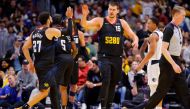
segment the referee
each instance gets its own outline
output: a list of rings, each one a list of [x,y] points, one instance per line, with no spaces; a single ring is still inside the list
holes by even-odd
[[[181,66],[180,59],[180,55],[182,48],[182,41],[183,43],[182,37],[183,39],[182,34],[180,29],[179,26],[183,21],[185,17],[186,13],[184,8],[179,6],[175,6],[172,11],[172,21],[168,24],[167,24],[163,33],[163,34],[162,55],[159,63],[160,69],[160,73],[158,86],[156,92],[151,96],[147,105],[145,108],[146,109],[153,109],[165,96],[169,90],[172,85],[175,89],[177,95],[181,101],[182,105],[186,108],[184,109],[190,109],[190,98],[188,94],[188,87],[185,81],[185,77],[180,67]]]

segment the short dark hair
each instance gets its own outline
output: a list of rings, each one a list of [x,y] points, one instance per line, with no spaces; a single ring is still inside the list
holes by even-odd
[[[48,19],[49,19],[50,15],[50,13],[48,12],[41,12],[39,15],[38,19],[39,21],[42,25],[46,24]]]
[[[62,15],[60,14],[55,14],[52,19],[53,19],[53,25],[57,25],[62,23]]]
[[[109,2],[109,5],[113,6],[117,6],[118,10],[120,5],[118,1],[114,0],[113,0]]]
[[[174,16],[174,15],[182,10],[186,11],[185,10],[185,8],[181,6],[174,6],[174,8],[172,10],[172,16]]]
[[[152,22],[158,26],[159,24],[159,20],[155,17],[151,17],[150,19]]]

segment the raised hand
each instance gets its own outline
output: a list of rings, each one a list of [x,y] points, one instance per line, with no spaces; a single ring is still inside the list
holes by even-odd
[[[87,16],[89,14],[89,10],[87,5],[85,3],[82,7],[82,12],[83,16]]]
[[[72,18],[73,16],[73,9],[70,7],[68,7],[66,11],[66,17],[68,18]]]

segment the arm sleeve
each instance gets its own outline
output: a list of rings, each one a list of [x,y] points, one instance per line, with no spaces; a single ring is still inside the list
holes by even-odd
[[[90,59],[88,53],[88,52],[85,46],[83,48],[81,45],[80,49],[79,54],[83,55],[85,57],[85,61],[88,62]]]
[[[72,19],[70,17],[68,20],[68,25],[67,32],[68,30],[68,35],[72,37]]]
[[[170,42],[171,39],[173,35],[173,29],[171,27],[167,27],[164,29],[163,36],[163,41],[166,42]]]

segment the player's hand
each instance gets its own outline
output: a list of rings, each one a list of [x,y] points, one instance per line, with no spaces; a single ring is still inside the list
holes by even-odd
[[[139,65],[139,66],[136,67],[135,71],[138,72],[143,68],[143,67]]]
[[[132,46],[134,49],[138,49],[138,41],[136,39],[134,42],[133,40]]]
[[[70,7],[68,7],[66,11],[66,17],[68,18],[72,18],[73,16],[73,9]]]
[[[32,73],[36,72],[35,71],[34,63],[33,62],[29,62],[29,71]]]
[[[82,12],[83,16],[87,16],[89,14],[89,10],[87,5],[85,3],[82,7]]]
[[[182,72],[182,71],[179,65],[175,64],[171,66],[173,67],[173,68],[176,73],[178,73],[178,74]]]

